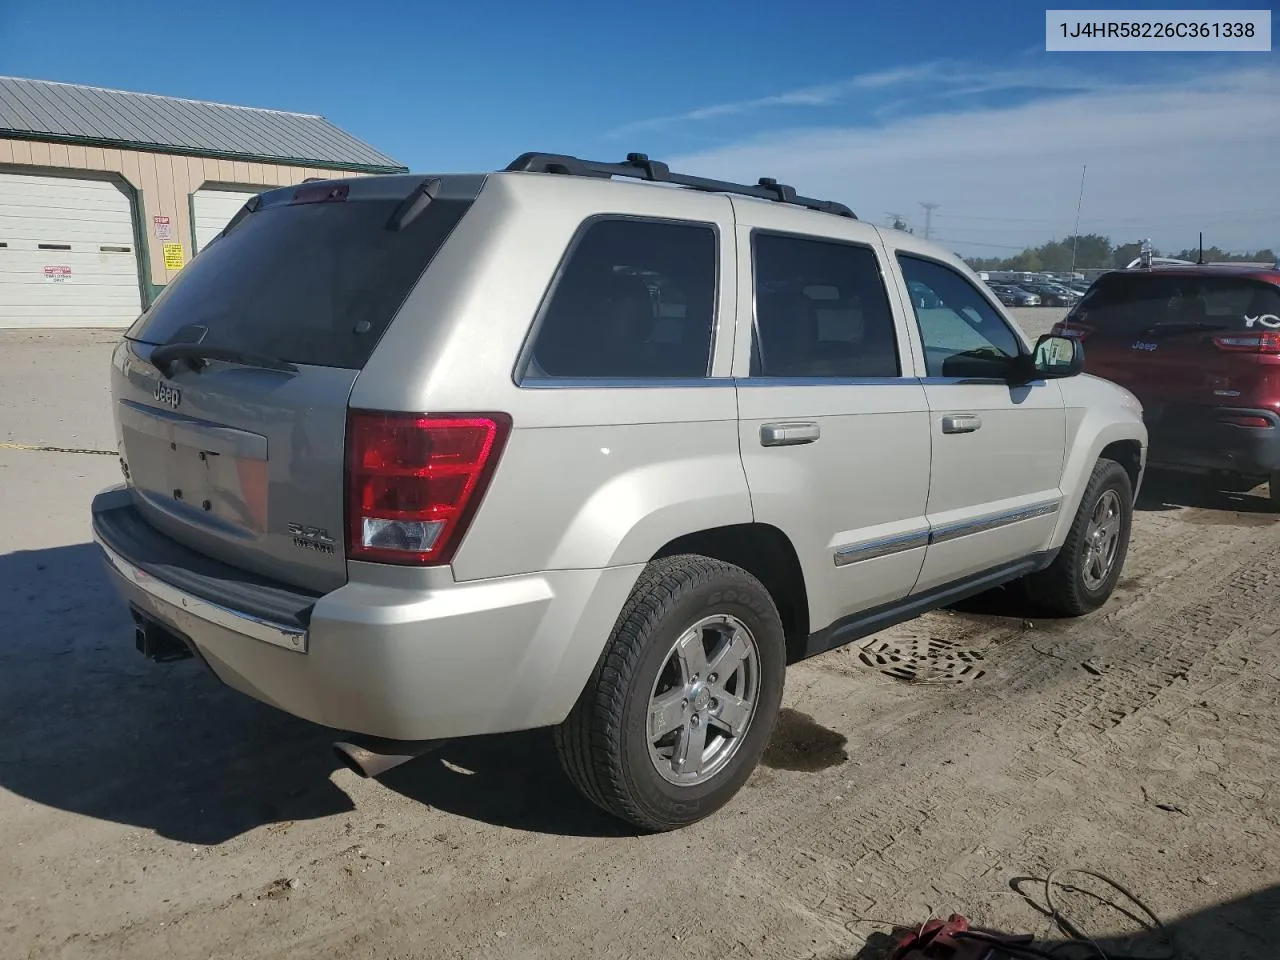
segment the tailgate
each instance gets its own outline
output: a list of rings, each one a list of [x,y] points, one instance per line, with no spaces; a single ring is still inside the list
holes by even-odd
[[[136,506],[147,522],[176,541],[220,561],[309,590],[326,591],[345,583],[344,512],[347,404],[356,378],[415,283],[471,204],[477,188],[475,178],[465,178],[466,196],[450,196],[446,178],[383,176],[289,187],[258,196],[184,269],[128,333],[114,355],[113,396],[120,453]]]
[[[126,341],[119,349],[115,387],[117,430],[120,447],[138,508],[148,522],[177,541],[223,561],[309,589],[327,591],[346,582],[343,542],[343,480],[346,405],[357,371],[300,365],[296,374],[212,364],[199,373],[179,368],[167,379],[146,360],[153,347]]]
[[[1155,272],[1146,274],[1103,275],[1062,326],[1083,335],[1088,372],[1126,386],[1143,404],[1149,419],[1158,421],[1161,410],[1171,405],[1220,406],[1246,406],[1267,394],[1276,367],[1267,342],[1277,331],[1270,326],[1271,316],[1280,312],[1280,290],[1273,284],[1251,278],[1223,275]]]

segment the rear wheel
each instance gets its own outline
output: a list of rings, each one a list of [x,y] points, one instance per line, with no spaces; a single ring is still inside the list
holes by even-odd
[[[1269,497],[1273,508],[1280,510],[1280,470],[1271,474],[1269,481]]]
[[[1111,595],[1120,576],[1127,553],[1131,529],[1133,500],[1131,479],[1123,467],[1115,461],[1101,459],[1095,466],[1065,542],[1051,566],[1024,581],[1025,593],[1050,616],[1080,616],[1100,608]]]
[[[781,622],[771,597],[757,579],[740,568],[702,556],[684,555],[657,560],[646,568],[622,612],[600,660],[570,716],[555,730],[555,742],[567,775],[586,796],[609,813],[647,830],[669,830],[689,825],[715,812],[737,793],[756,766],[772,732],[781,700],[785,669],[785,642]]]

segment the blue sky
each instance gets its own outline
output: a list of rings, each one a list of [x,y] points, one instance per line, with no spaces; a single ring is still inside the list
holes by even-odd
[[[1190,246],[1198,229],[1223,247],[1280,246],[1280,54],[1048,54],[1044,49],[1044,7],[1023,2],[907,3],[794,0],[788,5],[711,2],[554,5],[506,2],[441,5],[385,0],[369,7],[323,0],[187,5],[140,0],[116,10],[87,0],[0,0],[0,73],[320,114],[418,170],[493,169],[528,148],[610,158],[638,149],[703,174],[753,180],[765,174],[792,182],[804,192],[848,201],[863,218],[885,223],[891,211],[922,227],[921,200],[937,202],[933,233],[965,254],[999,254],[1072,231],[1082,165],[1089,164],[1081,226],[1127,240],[1147,235],[1163,246]]]

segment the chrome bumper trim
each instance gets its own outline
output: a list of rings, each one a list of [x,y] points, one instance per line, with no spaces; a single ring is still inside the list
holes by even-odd
[[[233,632],[291,651],[303,653],[307,652],[307,635],[305,630],[277,623],[234,610],[185,592],[164,581],[158,579],[131,563],[104,542],[95,531],[94,540],[102,550],[109,566],[125,580],[155,600],[179,609],[195,617]]]

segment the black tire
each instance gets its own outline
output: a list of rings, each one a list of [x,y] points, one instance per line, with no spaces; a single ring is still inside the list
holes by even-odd
[[[1280,470],[1271,474],[1269,481],[1269,498],[1273,509],[1280,511]]]
[[[1095,611],[1107,601],[1120,577],[1127,553],[1131,532],[1133,505],[1132,483],[1124,467],[1112,460],[1100,459],[1095,466],[1064,544],[1051,565],[1044,570],[1025,578],[1024,592],[1047,616],[1078,617]],[[1119,501],[1119,532],[1111,566],[1099,584],[1092,585],[1085,579],[1084,563],[1088,547],[1087,533],[1094,510],[1110,491]]]
[[[784,630],[770,594],[754,576],[738,567],[699,555],[680,555],[653,561],[643,572],[622,611],[598,663],[570,715],[554,732],[556,747],[568,777],[583,794],[608,813],[648,831],[679,829],[711,815],[736,795],[755,768],[771,736],[781,702],[786,663]],[[756,642],[756,704],[738,744],[721,767],[700,784],[677,784],[664,779],[650,754],[649,727],[650,699],[676,643],[689,627],[712,615],[729,615],[746,627]]]

